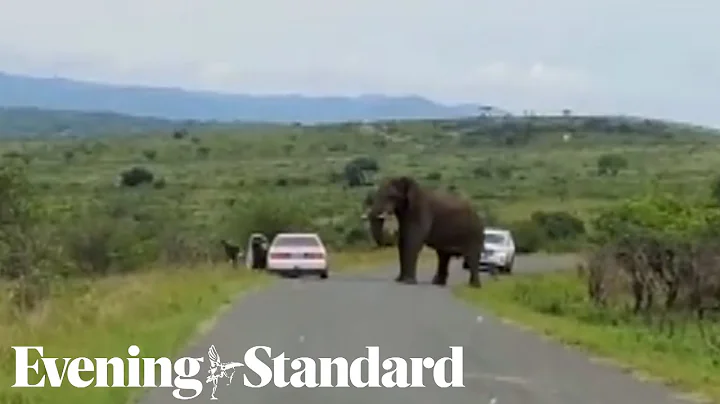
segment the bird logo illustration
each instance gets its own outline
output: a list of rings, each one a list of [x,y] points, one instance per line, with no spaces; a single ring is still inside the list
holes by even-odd
[[[210,364],[210,368],[208,371],[209,375],[206,381],[206,383],[212,382],[214,384],[211,396],[211,400],[218,400],[215,395],[219,380],[225,377],[229,378],[227,385],[229,386],[231,383],[235,372],[235,368],[244,366],[244,364],[237,362],[229,362],[225,363],[221,362],[220,358],[214,345],[212,345],[208,351],[208,355]]]

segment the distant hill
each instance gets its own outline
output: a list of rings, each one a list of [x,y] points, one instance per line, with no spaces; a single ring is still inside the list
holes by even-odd
[[[445,106],[420,97],[391,97],[385,96],[339,97],[267,96],[231,95],[203,92],[190,92],[179,89],[113,86],[53,78],[47,79],[4,74],[0,72],[0,137],[57,136],[99,136],[171,132],[181,128],[193,130],[221,129],[265,123],[277,124],[407,120],[433,121],[437,125],[462,133],[494,133],[512,131],[561,131],[574,130],[607,133],[666,135],[692,132],[718,134],[717,130],[687,124],[635,117],[605,116],[541,116],[533,117],[511,116],[500,108],[484,105]]]
[[[170,134],[180,129],[205,133],[209,131],[235,132],[239,129],[266,129],[268,133],[276,133],[274,126],[287,126],[287,123],[266,123],[181,120],[134,116],[108,112],[91,112],[50,110],[33,107],[0,107],[0,138],[55,137],[95,137],[161,133]],[[717,130],[709,128],[660,120],[621,116],[478,116],[466,118],[414,119],[415,123],[444,132],[471,136],[497,136],[527,133],[589,132],[628,135],[644,135],[664,137],[690,133],[719,135]],[[378,120],[372,125],[379,128],[393,127],[398,120]],[[348,123],[327,125],[342,134]]]
[[[444,105],[418,96],[396,97],[377,95],[369,95],[357,97],[309,97],[297,95],[260,96],[246,95],[235,95],[206,92],[196,92],[173,88],[158,88],[134,86],[123,86],[76,81],[62,78],[40,78],[0,73],[0,107],[33,107],[52,110],[108,112],[127,115],[153,117],[171,120],[199,120],[269,122],[285,123],[292,122],[311,123],[368,120],[442,118],[453,118],[479,114],[480,105]]]

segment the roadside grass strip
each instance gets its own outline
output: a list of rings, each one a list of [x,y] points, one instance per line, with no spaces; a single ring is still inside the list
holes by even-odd
[[[695,401],[720,402],[720,353],[702,336],[697,323],[691,320],[675,319],[675,331],[670,333],[669,326],[661,327],[633,316],[623,309],[602,309],[594,307],[588,299],[586,283],[580,274],[573,271],[564,271],[529,275],[515,275],[504,277],[498,282],[486,282],[481,290],[474,290],[463,285],[453,289],[456,295],[473,306],[481,307],[512,324],[527,328],[568,345],[576,347],[599,359],[591,359],[597,362],[612,363],[641,380],[658,380],[678,390],[692,393]],[[706,333],[717,337],[720,333],[720,324],[706,324]]]

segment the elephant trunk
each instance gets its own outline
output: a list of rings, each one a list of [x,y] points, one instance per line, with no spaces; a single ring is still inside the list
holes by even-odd
[[[371,234],[374,240],[378,247],[384,247],[387,243],[384,236],[384,223],[385,219],[382,217],[372,217],[369,218]]]
[[[385,221],[387,214],[384,210],[372,207],[366,211],[366,213],[361,217],[369,222],[370,230],[371,235],[377,246],[379,247],[388,246],[388,241],[385,237],[384,227]]]

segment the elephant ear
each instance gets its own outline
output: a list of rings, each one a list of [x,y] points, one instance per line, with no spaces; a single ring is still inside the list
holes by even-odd
[[[413,179],[406,176],[396,178],[395,185],[402,196],[401,211],[408,212],[414,211],[418,204],[420,195],[419,188],[419,184]]]

